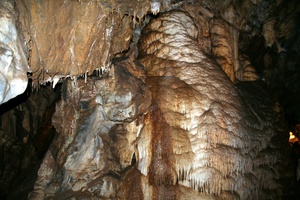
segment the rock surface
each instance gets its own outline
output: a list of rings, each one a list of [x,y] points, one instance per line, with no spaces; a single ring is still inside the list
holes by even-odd
[[[51,120],[53,114],[55,110],[55,101],[58,99],[60,91],[53,92],[52,86],[41,87],[39,92],[31,92],[28,87],[25,93],[20,95],[14,99],[4,104],[0,105],[0,164],[0,199],[26,199],[28,192],[32,190],[36,177],[36,173],[43,158],[43,157],[56,133],[52,125]]]
[[[148,175],[153,184],[178,184],[193,188],[201,192],[217,194],[226,199],[253,199],[253,192],[257,193],[257,198],[265,198],[264,189],[273,191],[274,196],[280,196],[284,193],[278,190],[280,177],[276,177],[275,174],[280,174],[280,167],[275,167],[280,158],[272,153],[277,149],[268,145],[273,137],[280,134],[284,138],[284,133],[280,132],[281,127],[275,127],[271,122],[281,121],[272,110],[272,101],[267,98],[268,94],[263,95],[265,99],[252,99],[251,94],[242,95],[248,91],[243,87],[236,89],[224,73],[216,64],[203,54],[202,50],[198,46],[196,38],[197,34],[193,20],[187,13],[176,11],[165,14],[161,14],[159,18],[151,21],[143,30],[140,41],[140,61],[145,67],[147,78],[147,82],[151,87],[154,101],[148,118],[150,122],[141,130],[141,137],[151,137],[152,144],[141,144],[146,152],[140,156],[139,168],[144,175]],[[253,105],[262,105],[264,108],[253,110]],[[269,117],[259,110],[269,110]],[[185,56],[191,59],[185,60],[180,56]],[[175,43],[180,38],[180,44]],[[242,101],[247,98],[247,102]],[[247,186],[247,190],[242,189]],[[265,159],[261,160],[262,155]],[[163,54],[159,53],[164,50]],[[257,188],[265,188],[261,190]]]
[[[13,98],[23,93],[27,87],[28,80],[27,75],[29,68],[27,62],[26,54],[26,50],[22,41],[21,36],[16,26],[17,14],[14,9],[14,5],[12,1],[6,0],[0,2],[0,66],[0,104],[4,103]]]
[[[30,193],[29,199],[66,198],[76,197],[87,198],[110,198],[173,199],[251,199],[274,198],[284,196],[285,189],[281,181],[285,176],[281,170],[286,168],[284,160],[286,145],[277,146],[272,143],[274,138],[285,138],[281,113],[272,110],[275,102],[260,83],[248,84],[240,84],[236,87],[215,61],[206,56],[197,41],[197,26],[189,14],[182,11],[173,11],[162,14],[157,18],[152,20],[142,31],[139,46],[139,61],[145,66],[146,82],[129,73],[126,68],[135,64],[129,60],[123,61],[117,60],[107,76],[86,81],[82,79],[69,80],[63,85],[61,102],[57,105],[53,123],[59,135],[54,141],[46,155],[38,173],[38,178],[35,184],[34,191]],[[263,98],[255,98],[250,91],[254,88]]]
[[[21,14],[20,23],[31,53],[30,58],[30,67],[33,72],[32,78],[35,85],[49,81],[53,81],[55,77],[59,78],[67,76],[76,76],[84,74],[92,74],[95,69],[107,70],[116,54],[128,50],[132,35],[132,30],[134,23],[132,16],[142,18],[146,13],[150,4],[148,1],[142,1],[135,3],[128,1],[124,1],[120,3],[113,1],[64,1],[66,0],[50,1],[44,0],[36,2],[16,0],[16,2]]]
[[[115,197],[119,189],[120,180],[120,173],[127,167],[131,165],[132,160],[135,149],[135,141],[140,128],[138,119],[146,112],[151,102],[151,94],[148,88],[141,80],[136,77],[131,75],[126,69],[125,61],[119,61],[110,70],[108,77],[89,81],[86,84],[84,79],[76,79],[67,81],[63,86],[62,100],[57,106],[53,119],[53,123],[59,135],[54,141],[49,151],[46,155],[39,171],[39,176],[35,185],[35,190],[30,195],[29,199],[42,199],[53,195],[58,197],[66,192],[72,194],[72,192],[78,193],[85,192],[89,195],[97,195],[104,198]]]
[[[226,199],[291,199],[297,195],[297,190],[288,187],[294,183],[288,144],[288,133],[281,108],[274,96],[285,106],[285,116],[294,113],[296,118],[299,99],[299,73],[297,61],[299,57],[299,29],[297,23],[300,8],[297,0],[285,1],[217,1],[207,0],[174,1],[86,0],[76,1],[70,0],[48,1],[17,0],[1,2],[3,25],[9,25],[13,34],[3,34],[6,41],[12,41],[1,52],[2,64],[8,73],[0,72],[2,91],[9,91],[14,80],[27,80],[27,65],[28,60],[31,81],[26,93],[0,107],[0,198],[21,199],[31,190],[29,199]],[[1,98],[6,101],[14,96],[6,97],[8,93],[2,92]],[[49,145],[57,130],[57,134],[47,152]],[[61,98],[56,97],[61,89]],[[286,97],[290,93],[294,98]],[[16,107],[10,108],[11,103]]]

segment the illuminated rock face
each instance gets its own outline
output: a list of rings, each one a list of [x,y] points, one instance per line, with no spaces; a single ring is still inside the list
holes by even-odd
[[[193,188],[202,192],[216,194],[224,198],[234,199],[263,198],[263,190],[273,190],[275,196],[280,194],[277,174],[279,174],[279,168],[274,167],[280,158],[272,153],[277,150],[270,143],[272,137],[280,133],[272,128],[271,122],[278,121],[276,113],[272,111],[272,106],[267,106],[269,100],[252,98],[246,86],[241,84],[238,89],[233,85],[225,74],[217,64],[205,56],[197,43],[197,30],[192,18],[186,13],[180,11],[163,14],[157,19],[152,20],[143,30],[140,40],[140,61],[145,67],[147,78],[147,82],[150,86],[153,96],[153,103],[145,126],[140,133],[141,141],[147,141],[146,137],[151,137],[151,143],[140,143],[143,154],[140,154],[139,169],[144,175],[148,175],[153,184],[178,184]],[[241,99],[253,99],[245,102]],[[264,112],[269,109],[269,116]],[[257,105],[263,105],[261,110]],[[252,109],[256,104],[256,110]],[[243,93],[247,93],[246,98]],[[257,196],[253,197],[254,192]]]
[[[281,114],[274,101],[259,82],[234,84],[215,61],[206,55],[198,42],[198,25],[188,13],[181,11],[173,11],[162,14],[149,22],[142,31],[139,43],[139,60],[145,69],[146,79],[138,78],[132,69],[140,69],[132,59],[114,61],[114,65],[108,73],[95,78],[67,80],[62,87],[62,99],[57,105],[53,120],[53,124],[59,134],[53,142],[39,170],[34,189],[30,194],[29,199],[62,198],[79,197],[93,199],[101,198],[134,199],[252,199],[278,198],[283,195],[284,188],[279,180],[283,177],[281,170],[285,168],[283,160],[285,146],[274,144],[278,139],[289,140],[283,133]],[[252,89],[257,92],[253,95]]]
[[[28,69],[29,71],[25,50],[23,45],[21,42],[20,36],[16,26],[16,14],[14,8],[13,2],[9,1],[1,1],[0,4],[0,68],[0,104],[4,103],[13,98],[23,93],[26,89],[28,80],[27,75]]]
[[[35,185],[35,190],[30,195],[29,199],[42,199],[52,195],[58,198],[62,198],[72,196],[82,192],[88,198],[95,196],[108,198],[116,196],[119,189],[120,179],[120,173],[127,167],[131,165],[132,160],[135,149],[135,141],[140,128],[139,123],[139,117],[148,110],[151,102],[151,94],[147,86],[139,79],[132,75],[127,71],[124,62],[116,64],[115,68],[111,70],[107,77],[98,77],[93,80],[88,80],[86,84],[84,79],[66,81],[62,87],[62,101],[56,106],[56,111],[53,117],[53,124],[59,134],[46,155],[39,171],[39,176]]]
[[[31,86],[24,95],[28,100],[10,110],[4,105],[0,109],[0,198],[19,199],[14,197],[31,191],[29,199],[69,199],[73,198],[100,199],[279,199],[288,193],[282,180],[290,181],[290,171],[285,168],[289,161],[287,147],[288,136],[285,132],[280,106],[273,99],[262,82],[256,80],[262,79],[275,88],[279,85],[293,89],[293,97],[300,94],[297,90],[298,85],[297,65],[299,37],[297,31],[299,3],[295,1],[219,1],[191,0],[187,1],[147,0],[143,1],[121,0],[54,0],[17,0],[0,2],[0,62],[0,104],[22,92],[27,84],[27,59],[30,66]],[[56,133],[54,127],[58,133],[46,154],[40,167],[34,190],[22,188],[30,179],[32,183],[36,180],[26,176],[28,171],[36,166]],[[37,89],[41,83],[49,85],[32,94],[29,89]],[[60,102],[56,102],[61,89],[62,93]],[[298,98],[293,98],[294,105],[298,105]],[[27,51],[23,51],[22,44],[27,47]],[[285,13],[292,13],[287,18]],[[63,84],[58,83],[63,78]]]
[[[224,71],[233,82],[235,79],[235,71],[234,69],[240,67],[238,66],[233,66],[238,64],[234,62],[237,58],[238,47],[237,46],[238,41],[237,30],[234,30],[234,28],[226,23],[223,22],[215,19],[212,24],[213,24],[211,29],[212,51],[213,55],[217,57],[216,61],[219,63]]]
[[[52,1],[43,0],[34,2],[26,0],[27,1],[16,0],[17,7],[20,12],[20,25],[31,53],[30,58],[30,67],[33,72],[32,78],[35,85],[68,76],[76,76],[87,73],[91,75],[95,69],[107,70],[111,63],[110,62],[116,54],[120,53],[128,49],[132,35],[132,29],[135,25],[132,19],[132,15],[137,16],[136,10],[139,10],[137,18],[143,18],[148,9],[149,1],[143,1],[137,2],[127,1],[117,2],[109,0],[99,1],[66,1],[62,0]]]

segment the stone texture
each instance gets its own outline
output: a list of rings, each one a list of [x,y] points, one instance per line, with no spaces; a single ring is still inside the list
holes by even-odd
[[[56,1],[46,1],[44,0],[36,2],[28,0],[24,1],[16,1],[21,14],[20,21],[21,27],[30,51],[30,67],[32,71],[32,78],[35,85],[49,81],[52,82],[55,77],[60,78],[66,76],[75,76],[88,73],[90,76],[95,69],[107,70],[116,54],[128,50],[132,35],[132,29],[136,23],[135,18],[141,19],[149,9],[150,5],[149,1],[144,1],[133,3],[129,1],[116,2],[112,1],[66,1],[62,0]]]
[[[271,190],[275,197],[283,195],[283,191],[279,191],[280,167],[275,167],[282,157],[274,156],[274,147],[268,145],[271,139],[277,135],[285,135],[280,131],[284,126],[275,128],[271,121],[280,121],[279,114],[272,111],[272,104],[267,94],[262,95],[264,99],[252,99],[247,87],[241,87],[238,91],[227,78],[223,71],[212,61],[206,57],[198,46],[195,36],[197,32],[192,28],[196,26],[187,13],[175,11],[169,13],[161,14],[159,18],[152,20],[144,29],[141,35],[139,60],[145,67],[147,78],[146,82],[150,85],[153,96],[153,102],[144,127],[141,132],[138,144],[141,148],[138,161],[139,170],[149,178],[150,183],[157,185],[183,185],[208,194],[217,194],[223,199],[238,199],[265,198],[265,191]],[[185,60],[180,57],[189,51],[191,59]],[[253,105],[262,105],[261,109],[253,110]],[[180,45],[176,46],[177,37],[181,39]],[[268,117],[263,113],[270,108]],[[166,38],[172,38],[165,43]],[[183,47],[182,44],[190,44]],[[247,99],[246,103],[241,99]],[[245,186],[248,190],[242,190]],[[258,194],[254,198],[253,193]],[[164,54],[160,53],[163,48]],[[172,57],[171,61],[166,58]],[[265,89],[260,89],[262,93]]]
[[[135,149],[135,141],[139,131],[139,118],[147,111],[151,101],[151,95],[148,88],[143,81],[132,75],[126,69],[126,61],[118,61],[110,71],[107,78],[95,78],[86,82],[82,79],[69,80],[64,83],[61,102],[57,105],[55,114],[53,117],[53,123],[59,135],[54,141],[39,170],[39,176],[36,182],[34,191],[30,195],[29,199],[38,199],[50,197],[58,198],[66,192],[70,195],[83,192],[88,194],[82,194],[87,198],[91,195],[98,195],[98,197],[108,198],[116,196],[120,182],[119,178],[120,174],[123,170],[131,165],[132,160]]]
[[[206,26],[214,21],[224,21],[219,25],[230,28],[229,36],[238,37],[240,33],[248,35],[247,40],[254,44],[257,36],[265,35],[264,47],[258,47],[254,50],[247,51],[247,46],[240,49],[242,54],[256,54],[250,60],[259,78],[263,79],[270,83],[269,78],[272,79],[271,89],[283,98],[281,102],[288,111],[289,115],[293,115],[292,111],[299,107],[290,108],[282,94],[286,83],[293,85],[293,80],[298,78],[299,73],[295,73],[293,78],[280,78],[289,76],[289,70],[280,71],[278,65],[274,63],[274,70],[267,69],[261,61],[257,62],[269,47],[275,47],[276,59],[279,53],[291,49],[289,53],[291,57],[299,55],[293,53],[296,47],[292,47],[297,36],[297,18],[300,7],[296,0],[271,2],[267,1],[236,1],[228,0],[223,2],[217,1],[202,1],[192,0],[187,2],[181,1],[131,1],[127,0],[117,1],[61,1],[54,2],[44,1],[16,0],[16,7],[19,12],[20,29],[24,37],[29,53],[30,66],[33,73],[31,77],[35,86],[48,81],[55,82],[65,76],[81,75],[86,73],[91,75],[94,69],[104,69],[110,65],[111,60],[115,55],[128,50],[133,28],[147,21],[146,14],[166,11],[173,9],[182,8],[192,13],[194,20],[200,20],[202,29],[203,41],[199,41],[209,51],[211,47],[209,43],[210,28]],[[235,75],[239,69],[237,49],[236,45],[246,42],[243,38],[228,40],[228,29],[222,37],[227,38],[226,47],[222,49],[223,54],[232,53],[226,57],[220,56],[219,62],[227,72],[231,80],[235,79],[232,70],[233,66]],[[298,86],[297,89],[287,89],[288,96],[296,96],[298,101]],[[296,66],[296,62],[279,58],[280,62],[290,62],[292,66]]]
[[[239,68],[236,66],[235,59],[237,59],[237,53],[234,52],[237,51],[237,46],[233,44],[238,42],[237,41],[237,36],[234,36],[237,34],[235,30],[227,24],[218,20],[213,20],[211,30],[212,52],[215,57],[216,55],[216,60],[221,66],[224,71],[233,82],[235,81],[235,68]]]
[[[30,194],[29,199],[42,199],[53,198],[57,199],[77,197],[83,198],[150,199],[250,199],[273,198],[284,196],[284,187],[281,180],[289,175],[281,173],[286,167],[284,159],[288,157],[286,153],[287,146],[274,144],[274,140],[288,140],[288,136],[284,135],[285,128],[280,109],[274,107],[276,103],[261,82],[246,82],[235,85],[211,57],[207,56],[198,41],[198,25],[188,13],[179,10],[165,13],[161,13],[159,17],[151,20],[142,31],[139,44],[139,60],[145,68],[145,80],[135,69],[140,69],[132,57],[125,59],[116,59],[108,74],[98,77],[75,78],[64,82],[62,88],[62,99],[57,105],[53,123],[59,134],[48,151],[40,168],[34,189]],[[252,90],[257,92],[253,95]]]
[[[279,97],[287,113],[296,113],[298,106],[299,76],[297,63],[299,40],[297,24],[299,5],[297,1],[195,1],[132,1],[128,0],[114,1],[51,1],[15,0],[17,14],[17,30],[24,35],[23,43],[27,45],[34,89],[38,89],[40,83],[54,82],[52,87],[62,82],[62,100],[57,104],[53,123],[59,133],[45,156],[38,173],[35,188],[29,196],[33,199],[100,199],[138,199],[267,199],[290,198],[295,190],[287,187],[294,184],[291,178],[296,175],[285,167],[290,163],[287,145],[288,132],[283,122],[281,109],[269,90]],[[14,177],[20,181],[19,166],[28,166],[28,160],[34,160],[35,154],[43,155],[47,148],[42,141],[52,135],[50,120],[41,121],[52,115],[54,108],[38,111],[35,105],[46,105],[44,99],[52,95],[48,89],[44,97],[29,102],[30,108],[22,105],[4,114],[2,119],[1,144],[4,149],[3,166],[8,166],[1,182],[4,193],[17,198],[6,191]],[[41,127],[47,127],[35,135],[30,133]],[[17,137],[12,137],[20,130],[26,134]],[[135,60],[137,53],[145,69]],[[141,35],[139,50],[135,44]],[[20,187],[14,194],[24,190]],[[285,96],[290,93],[294,98]],[[24,149],[25,158],[21,158]],[[259,78],[267,83],[268,88]],[[176,9],[167,13],[161,12]],[[6,60],[8,54],[3,54]]]
[[[249,59],[246,55],[242,55],[242,53],[239,57],[238,62],[239,60],[239,68],[236,72],[235,75],[237,80],[242,81],[254,81],[259,80],[259,77],[254,66],[251,63]]]
[[[17,15],[14,9],[14,1],[5,0],[0,2],[0,66],[0,104],[4,103],[13,98],[23,93],[27,87],[28,80],[27,73],[29,69],[27,64],[26,51],[22,42],[21,36],[18,31],[16,25]]]

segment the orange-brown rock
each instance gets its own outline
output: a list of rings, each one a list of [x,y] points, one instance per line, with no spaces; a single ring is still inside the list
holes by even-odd
[[[52,81],[55,76],[68,76],[72,77],[84,74],[92,74],[95,69],[103,69],[107,70],[111,63],[112,58],[117,54],[122,52],[128,50],[132,35],[132,29],[134,26],[132,16],[136,17],[137,14],[135,10],[139,9],[138,17],[142,18],[149,9],[150,5],[149,1],[143,1],[134,3],[130,1],[124,1],[120,4],[113,1],[66,1],[62,0],[54,1],[48,1],[44,0],[36,2],[28,0],[24,1],[19,0],[16,5],[21,14],[20,20],[21,28],[27,42],[30,53],[30,68],[32,72],[32,78],[36,84],[48,81]]]

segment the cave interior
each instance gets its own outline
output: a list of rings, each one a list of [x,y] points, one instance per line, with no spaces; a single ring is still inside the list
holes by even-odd
[[[300,91],[300,3],[296,0],[187,0],[148,0],[142,1],[120,0],[59,0],[55,1],[1,0],[0,5],[0,199],[231,199],[300,199],[300,193]]]

